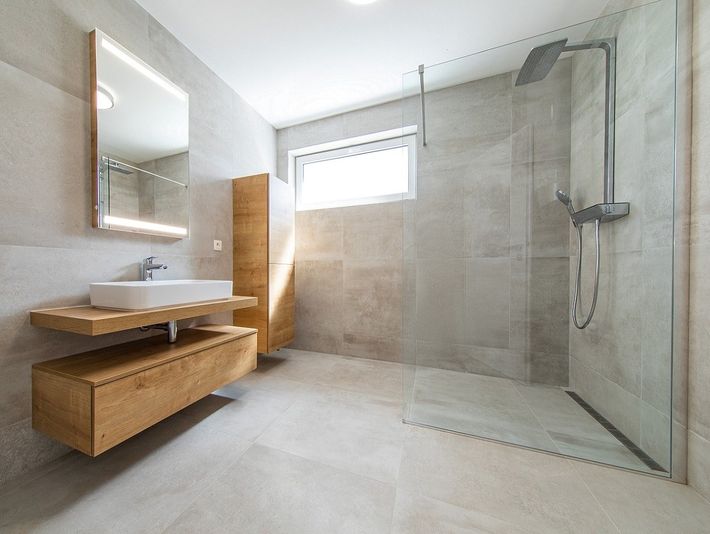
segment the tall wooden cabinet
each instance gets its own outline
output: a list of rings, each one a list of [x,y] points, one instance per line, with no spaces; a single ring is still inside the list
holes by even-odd
[[[258,296],[258,306],[234,311],[234,325],[258,329],[256,350],[260,353],[269,353],[290,343],[294,339],[295,301],[295,270],[294,263],[295,241],[295,198],[293,188],[278,178],[266,173],[233,179],[233,281],[234,295]]]

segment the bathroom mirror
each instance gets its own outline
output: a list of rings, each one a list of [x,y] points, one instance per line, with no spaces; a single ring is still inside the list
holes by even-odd
[[[95,30],[90,34],[91,62],[92,157],[92,226],[100,228],[182,238],[189,236],[189,94],[100,30]]]

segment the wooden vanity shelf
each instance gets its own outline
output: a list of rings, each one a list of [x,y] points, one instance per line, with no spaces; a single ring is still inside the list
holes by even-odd
[[[137,311],[120,311],[95,308],[88,305],[71,307],[36,310],[30,312],[31,324],[35,326],[93,336],[127,330],[144,326],[216,313],[257,306],[258,298],[251,296],[234,296],[223,300],[187,304]]]
[[[35,364],[32,369],[32,419],[34,428],[90,456],[96,456],[142,431],[255,369],[257,338],[255,329],[221,325],[207,325],[181,331],[176,343],[168,344],[161,335]]]

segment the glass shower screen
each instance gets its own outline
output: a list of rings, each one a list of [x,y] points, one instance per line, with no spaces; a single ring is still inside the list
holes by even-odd
[[[664,0],[537,37],[423,69],[425,119],[422,123],[419,71],[403,75],[403,124],[418,126],[416,199],[405,200],[405,280],[403,361],[405,365],[405,421],[668,477],[671,467],[671,401],[676,52],[676,2]],[[579,264],[578,323],[583,323],[593,302],[599,242],[596,310],[586,329],[576,328],[571,313]],[[609,216],[608,172],[615,176],[611,203],[626,206],[624,216]],[[579,263],[578,233],[583,237]],[[613,42],[613,54],[604,47]]]

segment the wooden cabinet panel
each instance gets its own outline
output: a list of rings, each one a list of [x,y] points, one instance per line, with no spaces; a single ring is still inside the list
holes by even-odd
[[[266,173],[234,179],[233,183],[234,227],[233,271],[234,290],[237,294],[259,297],[259,307],[235,311],[233,315],[234,324],[258,329],[258,353],[269,353],[292,342],[294,335],[295,295],[294,273],[295,233],[295,195],[292,187],[275,177]]]
[[[92,389],[91,385],[33,368],[32,373],[32,427],[46,434],[69,446],[88,454],[92,454]]]
[[[268,263],[268,227],[269,223],[268,210],[268,175],[256,175],[233,180],[233,249],[235,257],[240,262],[250,263],[255,262]]]
[[[98,387],[94,391],[94,455],[98,455],[112,447],[195,402],[222,386],[240,378],[256,368],[256,340],[254,335],[232,341]]]
[[[284,346],[293,340],[295,333],[294,327],[295,323],[295,265],[269,264],[270,280],[269,307],[269,346],[274,347]]]
[[[269,256],[268,263],[273,264],[293,264],[295,253],[295,194],[292,187],[276,177],[269,176]]]
[[[207,325],[181,331],[176,344],[165,343],[163,335],[33,365],[33,427],[64,443],[92,456],[96,456],[225,385],[256,369],[256,330],[224,325]]]

